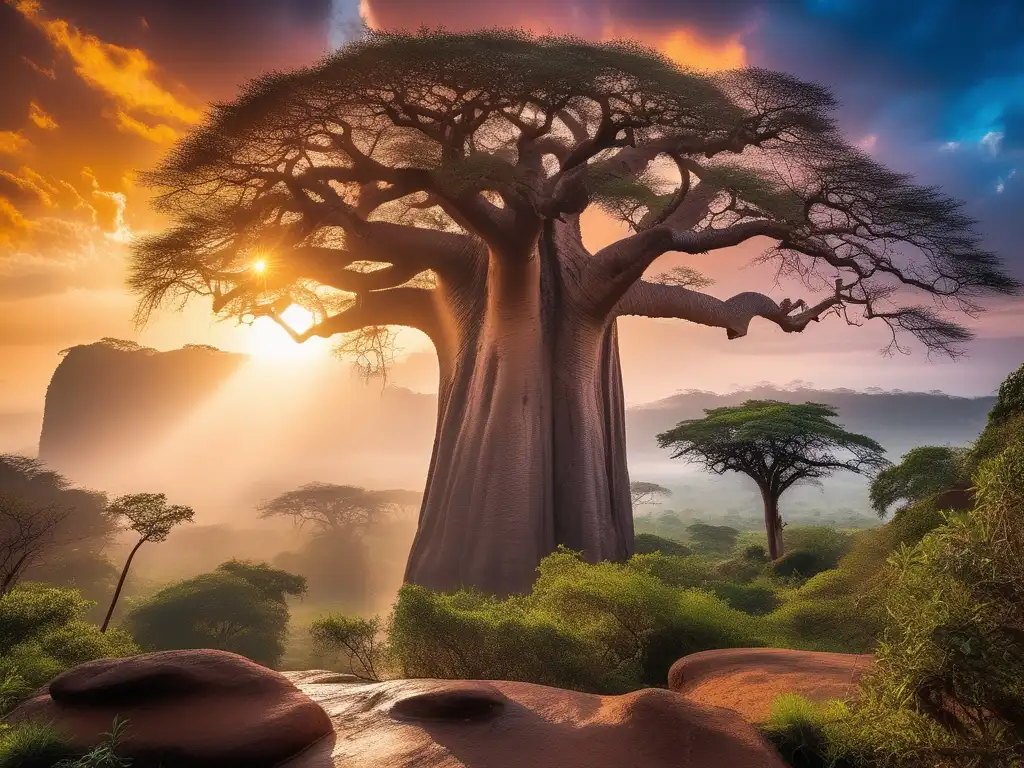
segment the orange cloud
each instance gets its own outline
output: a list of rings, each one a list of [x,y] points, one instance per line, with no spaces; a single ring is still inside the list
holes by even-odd
[[[29,223],[14,205],[7,198],[0,196],[0,247],[11,248],[29,228]]]
[[[56,130],[59,126],[55,119],[50,115],[35,101],[30,101],[29,119],[39,128],[45,130]]]
[[[0,131],[0,154],[9,154],[13,155],[18,153],[30,146],[30,142],[22,135],[20,131]]]
[[[58,191],[38,174],[27,168],[22,168],[17,174],[0,169],[0,193],[16,199],[30,199],[48,208],[54,206],[54,197]]]
[[[701,38],[696,31],[686,28],[682,28],[668,32],[648,30],[640,31],[615,25],[606,25],[602,35],[603,40],[624,39],[633,39],[638,40],[658,50],[679,65],[694,69],[709,71],[718,71],[739,68],[747,65],[747,55],[739,34],[732,36],[721,41],[710,40]]]
[[[737,35],[718,43],[702,41],[691,30],[683,29],[670,34],[656,46],[667,56],[678,64],[697,69],[711,71],[734,69],[746,66],[747,62],[746,51]]]
[[[165,124],[159,123],[155,125],[150,125],[134,118],[122,110],[117,110],[116,117],[118,130],[128,133],[133,133],[154,142],[167,144],[176,140],[179,134],[176,130]]]
[[[106,95],[118,104],[120,109],[191,125],[201,119],[201,112],[184,103],[158,82],[156,66],[142,50],[124,47],[105,42],[94,35],[82,31],[64,20],[45,18],[40,3],[35,0],[5,0],[46,36],[55,49],[68,55],[74,63],[75,72],[90,86]]]

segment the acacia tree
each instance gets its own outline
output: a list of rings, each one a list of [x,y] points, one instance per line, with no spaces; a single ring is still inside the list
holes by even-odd
[[[261,518],[278,517],[291,517],[300,529],[308,524],[321,534],[360,533],[375,524],[400,513],[402,509],[420,501],[421,493],[401,489],[376,491],[355,486],[313,482],[282,494],[260,505],[259,510]]]
[[[750,400],[739,406],[705,409],[705,418],[680,422],[676,427],[657,436],[659,447],[672,449],[672,458],[683,458],[703,465],[706,470],[720,475],[730,471],[744,474],[754,480],[763,498],[765,523],[771,560],[777,559],[783,553],[782,522],[778,507],[780,496],[796,483],[819,480],[841,469],[867,475],[890,465],[881,446],[868,437],[849,432],[830,420],[838,415],[835,407],[813,403],[795,404],[769,400]]]
[[[630,488],[631,504],[635,507],[639,505],[652,504],[659,498],[666,498],[672,495],[671,491],[663,486],[655,483],[643,481],[631,481]]]
[[[115,589],[111,602],[101,627],[101,632],[105,632],[111,619],[132,561],[139,548],[146,542],[160,542],[165,540],[173,528],[182,522],[192,522],[194,515],[193,508],[181,505],[169,505],[165,494],[139,493],[125,495],[117,498],[109,506],[108,513],[111,517],[125,521],[129,529],[139,534],[140,538],[129,553]]]
[[[625,315],[671,318],[722,328],[730,340],[743,337],[755,316],[795,333],[832,311],[854,323],[856,312],[916,337],[931,349],[951,352],[971,334],[933,308],[904,304],[908,291],[939,297],[949,308],[974,311],[978,295],[1016,291],[956,203],[885,168],[842,140],[831,115],[836,102],[826,89],[758,68],[709,75],[687,70],[633,43],[590,44],[577,39],[501,31],[460,34],[424,30],[414,35],[373,31],[310,68],[266,75],[245,86],[236,101],[214,106],[204,124],[181,141],[145,180],[155,191],[155,206],[174,222],[169,230],[136,243],[129,284],[140,296],[139,321],[164,302],[209,296],[215,312],[247,321],[263,316],[275,319],[298,341],[404,325],[424,332],[436,347],[440,371],[437,428],[417,533],[405,575],[409,581],[440,590],[470,585],[496,594],[529,590],[539,560],[562,543],[593,561],[629,557],[633,539],[616,318]],[[825,294],[812,304],[748,291],[723,300],[697,290],[685,271],[662,283],[642,276],[664,253],[704,254],[756,239],[768,247],[765,256]],[[593,252],[584,245],[580,215],[595,205],[630,226],[630,235]],[[316,322],[298,333],[281,316],[292,303],[308,308]]]

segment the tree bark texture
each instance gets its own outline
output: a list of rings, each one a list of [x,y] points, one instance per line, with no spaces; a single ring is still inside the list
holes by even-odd
[[[633,529],[625,446],[624,405],[615,318],[588,318],[580,273],[585,254],[576,223],[548,222],[533,252],[518,261],[490,256],[473,279],[486,290],[442,285],[450,310],[436,343],[440,360],[438,425],[419,524],[406,571],[406,581],[437,590],[453,590],[468,586],[497,595],[528,592],[541,559],[561,545],[582,552],[587,561],[620,560],[632,555]]]

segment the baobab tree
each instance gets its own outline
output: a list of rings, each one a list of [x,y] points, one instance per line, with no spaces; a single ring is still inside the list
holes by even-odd
[[[743,337],[756,316],[791,334],[833,312],[854,322],[856,312],[920,339],[932,350],[951,351],[971,334],[931,307],[905,305],[905,294],[915,290],[973,312],[977,296],[1017,290],[953,201],[881,166],[841,139],[831,115],[835,103],[827,89],[759,68],[712,74],[690,71],[639,45],[496,31],[465,34],[428,31],[413,34],[371,32],[310,68],[264,76],[245,86],[235,101],[214,106],[204,124],[178,143],[145,181],[155,190],[155,206],[173,222],[165,232],[139,240],[134,251],[129,285],[140,296],[139,321],[164,302],[209,296],[214,312],[246,321],[274,318],[297,341],[407,325],[432,339],[440,369],[437,429],[407,580],[439,590],[468,586],[499,594],[529,590],[539,560],[562,543],[594,561],[629,557],[633,539],[616,318],[628,315],[679,319],[724,329],[729,340]],[[781,268],[825,293],[812,303],[747,291],[723,300],[699,291],[691,280],[645,281],[644,274],[664,253],[705,254],[757,239]],[[624,238],[594,252],[584,246],[580,215],[597,205],[632,229]],[[299,333],[282,315],[293,303],[313,313],[313,325]]]
[[[832,406],[814,403],[794,404],[771,400],[749,400],[738,406],[705,409],[705,418],[684,421],[657,436],[658,446],[672,450],[672,457],[700,464],[708,471],[720,475],[730,472],[745,474],[755,482],[763,500],[765,525],[770,559],[775,560],[783,553],[782,520],[779,510],[779,500],[784,493],[798,483],[816,482],[841,470],[869,476],[890,466],[881,446],[869,437],[850,432],[832,421],[838,411]]]

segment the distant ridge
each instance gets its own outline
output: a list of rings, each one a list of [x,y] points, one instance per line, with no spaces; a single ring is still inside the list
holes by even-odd
[[[773,399],[785,402],[819,402],[838,407],[839,421],[851,430],[871,436],[898,457],[914,446],[925,444],[965,444],[975,439],[983,427],[996,398],[992,396],[970,398],[946,394],[937,390],[928,392],[886,391],[875,388],[861,392],[844,388],[825,390],[802,386],[782,387],[763,384],[725,394],[696,390],[684,391],[652,403],[636,406],[627,410],[627,432],[631,452],[660,453],[655,444],[655,435],[680,421],[702,417],[704,409],[735,405],[750,399]]]
[[[215,487],[226,510],[237,502],[247,504],[311,480],[365,484],[371,487],[421,487],[433,442],[437,397],[391,386],[384,390],[355,381],[343,365],[329,365],[303,385],[299,396],[277,395],[251,406],[241,402],[264,384],[262,378],[239,380],[234,375],[251,357],[198,346],[163,352],[108,339],[67,349],[49,384],[39,445],[40,458],[77,481],[110,490],[118,483],[202,492]],[[838,407],[843,425],[878,440],[894,461],[916,445],[966,445],[978,436],[994,403],[994,397],[957,397],[938,392],[823,390],[797,383],[781,387],[764,384],[726,394],[688,390],[655,402],[626,408],[628,462],[632,478],[660,483],[679,491],[669,504],[684,507],[693,494],[704,495],[703,507],[749,507],[748,490],[740,478],[716,478],[674,460],[656,445],[656,435],[683,420],[702,417],[704,409],[738,404],[748,399],[774,399],[790,402],[817,401]],[[868,514],[865,480],[844,475],[825,482],[833,490],[843,489],[841,496],[828,496],[829,504],[853,506]],[[187,438],[177,438],[144,478],[134,468],[161,439],[187,423]],[[793,492],[814,505],[824,499],[816,489]],[[186,419],[207,403],[202,420]]]

